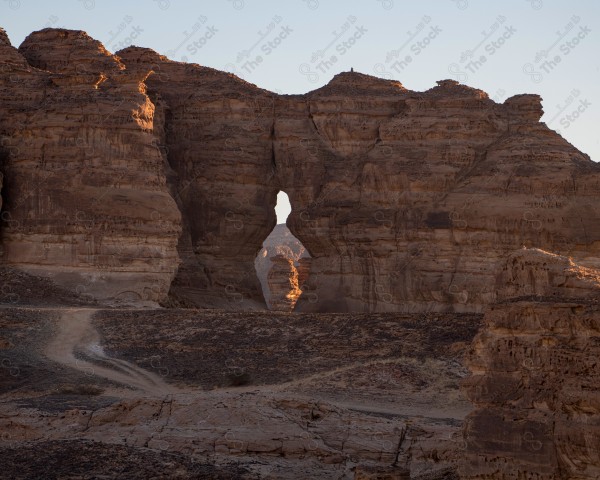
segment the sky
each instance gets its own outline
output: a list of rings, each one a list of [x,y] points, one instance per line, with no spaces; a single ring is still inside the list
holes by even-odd
[[[542,95],[545,114],[541,119],[595,161],[600,161],[600,43],[600,0],[590,0],[211,0],[0,0],[0,25],[6,29],[13,45],[18,46],[30,32],[48,27],[57,27],[84,30],[113,52],[130,45],[149,47],[175,60],[195,63],[231,72],[260,87],[279,93],[303,93],[324,86],[336,73],[351,70],[401,81],[406,88],[419,91],[431,88],[437,80],[451,78],[485,91],[498,103],[517,93],[536,93]],[[278,223],[284,222],[290,210],[285,194],[281,194],[277,205]]]

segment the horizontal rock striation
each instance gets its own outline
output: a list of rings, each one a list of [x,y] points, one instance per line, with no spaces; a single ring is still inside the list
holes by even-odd
[[[466,454],[461,477],[467,479],[596,479],[600,477],[600,374],[597,360],[600,353],[600,276],[575,264],[567,258],[535,250],[523,249],[511,256],[499,278],[503,301],[489,308],[485,316],[483,329],[474,340],[467,361],[473,375],[463,383],[467,394],[477,409],[467,417],[465,428]]]

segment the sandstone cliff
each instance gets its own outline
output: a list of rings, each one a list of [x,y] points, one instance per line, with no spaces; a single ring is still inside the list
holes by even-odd
[[[99,43],[80,31],[48,29],[31,34],[17,51],[11,46],[4,32],[0,32],[0,130],[2,154],[2,168],[5,178],[2,237],[4,263],[28,272],[45,276],[79,294],[114,301],[157,301],[166,296],[179,261],[175,247],[180,228],[180,214],[167,189],[165,158],[157,147],[157,138],[153,133],[154,107],[145,94],[144,80],[149,72],[131,73]]]
[[[483,329],[474,340],[468,362],[472,375],[464,384],[467,395],[478,408],[466,419],[465,434],[467,452],[461,478],[470,479],[596,479],[600,477],[600,406],[598,361],[600,340],[600,278],[598,274],[575,264],[567,258],[535,250],[522,249],[510,257],[499,279],[499,286],[504,298],[502,302],[490,307],[485,316]]]
[[[328,85],[304,95],[276,95],[229,74],[204,67],[175,62],[148,49],[132,47],[112,55],[83,32],[48,29],[30,35],[17,52],[3,35],[0,43],[2,160],[5,177],[2,233],[5,263],[51,276],[58,282],[90,293],[95,298],[163,299],[169,290],[169,304],[236,309],[266,308],[253,261],[275,224],[274,208],[278,191],[287,192],[293,209],[286,224],[313,258],[297,311],[421,312],[426,311],[480,312],[496,300],[495,273],[499,261],[522,245],[572,257],[579,265],[598,268],[600,167],[541,122],[541,98],[536,95],[517,95],[498,105],[482,91],[446,79],[426,92],[410,91],[399,83],[352,72],[337,74]]]

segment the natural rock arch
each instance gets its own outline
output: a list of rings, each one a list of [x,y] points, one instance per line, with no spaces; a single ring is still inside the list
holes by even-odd
[[[494,280],[497,262],[522,245],[570,255],[583,265],[598,268],[600,167],[541,122],[541,98],[536,95],[515,95],[499,105],[481,91],[447,79],[423,93],[405,89],[400,83],[353,72],[337,74],[328,85],[304,95],[276,95],[224,72],[193,64],[177,63],[148,49],[132,47],[113,55],[84,32],[48,28],[29,36],[17,50],[0,34],[0,57],[5,67],[0,74],[0,134],[13,149],[5,165],[12,186],[9,215],[21,228],[2,227],[6,264],[45,275],[68,288],[83,284],[96,299],[111,301],[122,291],[154,292],[152,300],[174,305],[244,309],[266,308],[254,267],[254,258],[276,223],[274,207],[278,190],[288,192],[293,209],[287,225],[313,256],[307,287],[311,295],[302,295],[295,309],[302,311],[422,312],[427,311],[479,312],[495,299]]]

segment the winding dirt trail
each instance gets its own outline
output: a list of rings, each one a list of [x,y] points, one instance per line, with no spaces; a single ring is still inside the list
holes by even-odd
[[[181,392],[178,388],[166,383],[160,376],[145,370],[129,362],[107,356],[100,343],[100,337],[97,331],[92,326],[91,319],[96,309],[61,309],[55,337],[50,341],[45,350],[45,356],[52,360],[83,372],[90,376],[100,376],[120,384],[134,388],[154,396],[162,396]],[[76,357],[77,352],[89,360],[85,360]]]

